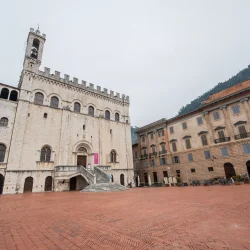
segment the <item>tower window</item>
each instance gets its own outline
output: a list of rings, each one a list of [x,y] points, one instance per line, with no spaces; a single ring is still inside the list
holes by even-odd
[[[38,52],[40,43],[38,39],[35,38],[33,41],[32,47],[31,50],[31,55],[29,55],[33,58],[37,59],[38,57]]]
[[[94,107],[93,106],[89,106],[88,109],[88,113],[90,116],[94,116]]]
[[[43,162],[50,162],[51,154],[51,150],[49,146],[46,146],[42,148],[40,157],[40,161]]]
[[[46,118],[47,118],[48,114],[46,113],[45,112],[43,117]]]
[[[59,99],[55,96],[54,96],[51,98],[50,107],[57,108],[58,108],[59,104]]]
[[[5,117],[4,117],[0,119],[0,127],[7,127],[8,123],[8,119]]]
[[[106,110],[105,113],[105,119],[110,120],[110,111]]]
[[[116,162],[117,154],[115,150],[112,150],[110,153],[110,162],[115,163]]]
[[[115,121],[119,121],[120,120],[119,113],[115,113]]]
[[[81,106],[80,103],[76,102],[74,104],[74,112],[79,113],[80,113]]]
[[[6,150],[6,146],[2,144],[0,144],[0,162],[4,162]]]
[[[39,92],[35,94],[34,104],[35,103],[36,104],[43,105],[44,95],[41,93]]]

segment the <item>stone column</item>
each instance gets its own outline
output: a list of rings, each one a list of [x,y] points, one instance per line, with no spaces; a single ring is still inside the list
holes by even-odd
[[[151,178],[149,173],[148,176],[148,185],[151,186]]]
[[[228,133],[232,141],[233,139],[234,141],[234,131],[233,126],[230,119],[228,112],[227,107],[226,105],[222,106],[220,108],[223,112],[226,125],[226,129],[228,130]]]
[[[246,114],[247,121],[248,123],[248,127],[249,125],[250,111],[249,103],[248,102],[248,98],[244,98],[239,101],[242,103],[243,103],[245,112]]]
[[[215,143],[214,142],[214,131],[212,125],[211,125],[209,117],[208,112],[204,112],[203,114],[205,121],[206,121],[209,134],[210,145],[211,144]]]

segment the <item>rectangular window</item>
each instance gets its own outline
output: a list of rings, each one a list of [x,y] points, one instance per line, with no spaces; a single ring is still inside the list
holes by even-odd
[[[156,148],[154,147],[152,147],[152,153],[155,153],[156,152]]]
[[[222,149],[221,147],[221,153],[223,157],[225,157],[229,156],[227,147],[223,147]]]
[[[153,139],[154,138],[154,134],[152,133],[150,133],[150,138]]]
[[[166,165],[167,163],[166,158],[160,158],[160,163],[161,167],[162,165]]]
[[[145,142],[145,136],[142,136],[142,142]]]
[[[224,131],[223,130],[219,130],[218,133],[219,138],[225,138]]]
[[[154,165],[154,160],[150,160],[150,163],[151,167],[154,167],[155,163]]]
[[[239,127],[238,125],[239,134],[244,135],[248,134],[247,133],[246,130],[245,125],[240,125]]]
[[[204,151],[205,159],[211,159],[210,151],[209,150],[205,150],[207,151]]]
[[[216,111],[212,114],[214,115],[214,120],[219,120],[220,118],[219,113],[220,112]]]
[[[135,151],[134,154],[135,159],[137,159],[137,151]]]
[[[240,109],[239,105],[234,105],[232,108],[234,114],[239,114],[240,113]]]
[[[180,163],[180,159],[179,156],[175,156],[171,158],[173,159],[172,160],[173,164]]]
[[[163,175],[165,177],[163,178],[168,177],[168,171],[163,171]]]
[[[213,167],[208,167],[208,171],[214,171]]]
[[[147,150],[145,149],[143,149],[143,155],[145,156],[147,154]]]
[[[144,161],[143,164],[144,168],[148,167],[147,166],[147,161]]]
[[[202,125],[203,124],[203,120],[202,117],[198,117],[197,120],[198,125]]]
[[[183,130],[187,129],[187,123],[185,122],[183,123],[182,124]]]
[[[191,144],[190,139],[186,139],[185,141],[186,145],[186,149],[190,149],[191,148]]]
[[[208,145],[207,136],[205,134],[201,136],[202,144],[204,146]]]
[[[173,134],[174,132],[174,127],[173,126],[168,129],[170,129],[170,133]]]
[[[138,162],[136,162],[135,165],[136,168],[138,168]]]
[[[243,150],[245,154],[250,154],[250,144],[243,144],[242,147],[243,145]]]
[[[172,142],[172,151],[174,152],[178,151],[177,150],[176,142]]]
[[[165,144],[161,144],[161,152],[162,154],[166,153]]]
[[[196,172],[195,168],[192,168],[191,170],[191,174],[192,173]]]
[[[158,130],[158,137],[160,137],[164,136],[164,130],[162,129],[160,130]]]
[[[188,161],[191,162],[193,161],[193,157],[192,153],[189,153],[188,156]]]

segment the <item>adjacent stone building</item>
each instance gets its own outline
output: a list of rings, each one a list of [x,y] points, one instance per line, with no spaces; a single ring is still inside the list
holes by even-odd
[[[159,182],[164,182],[164,177],[180,177],[183,182],[189,182],[193,180],[203,180],[215,177],[230,177],[246,173],[250,176],[250,105],[249,101],[250,93],[250,81],[247,81],[213,95],[198,109],[187,114],[178,116],[167,120],[161,120],[138,129],[138,145],[133,145],[133,152],[137,151],[140,155],[137,156],[139,163],[135,165],[136,158],[134,153],[135,175],[140,182],[147,185]],[[159,128],[164,130],[164,137],[158,133]]]
[[[109,174],[111,181],[126,185],[133,180],[134,175],[132,157],[129,110],[129,97],[124,95],[96,87],[91,82],[87,85],[85,81],[80,81],[74,77],[71,81],[70,76],[66,74],[62,77],[59,71],[51,73],[49,68],[45,67],[43,72],[40,68],[46,36],[38,30],[31,29],[28,36],[22,74],[17,88],[0,83],[0,188],[3,193],[56,191],[81,189],[88,184]]]

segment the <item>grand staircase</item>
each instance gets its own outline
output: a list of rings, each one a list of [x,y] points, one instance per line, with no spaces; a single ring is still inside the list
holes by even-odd
[[[56,166],[55,169],[55,179],[58,180],[68,180],[71,178],[79,175],[83,177],[88,183],[89,184],[108,183],[110,182],[110,176],[105,172],[96,166],[91,170],[88,170],[82,166]]]

